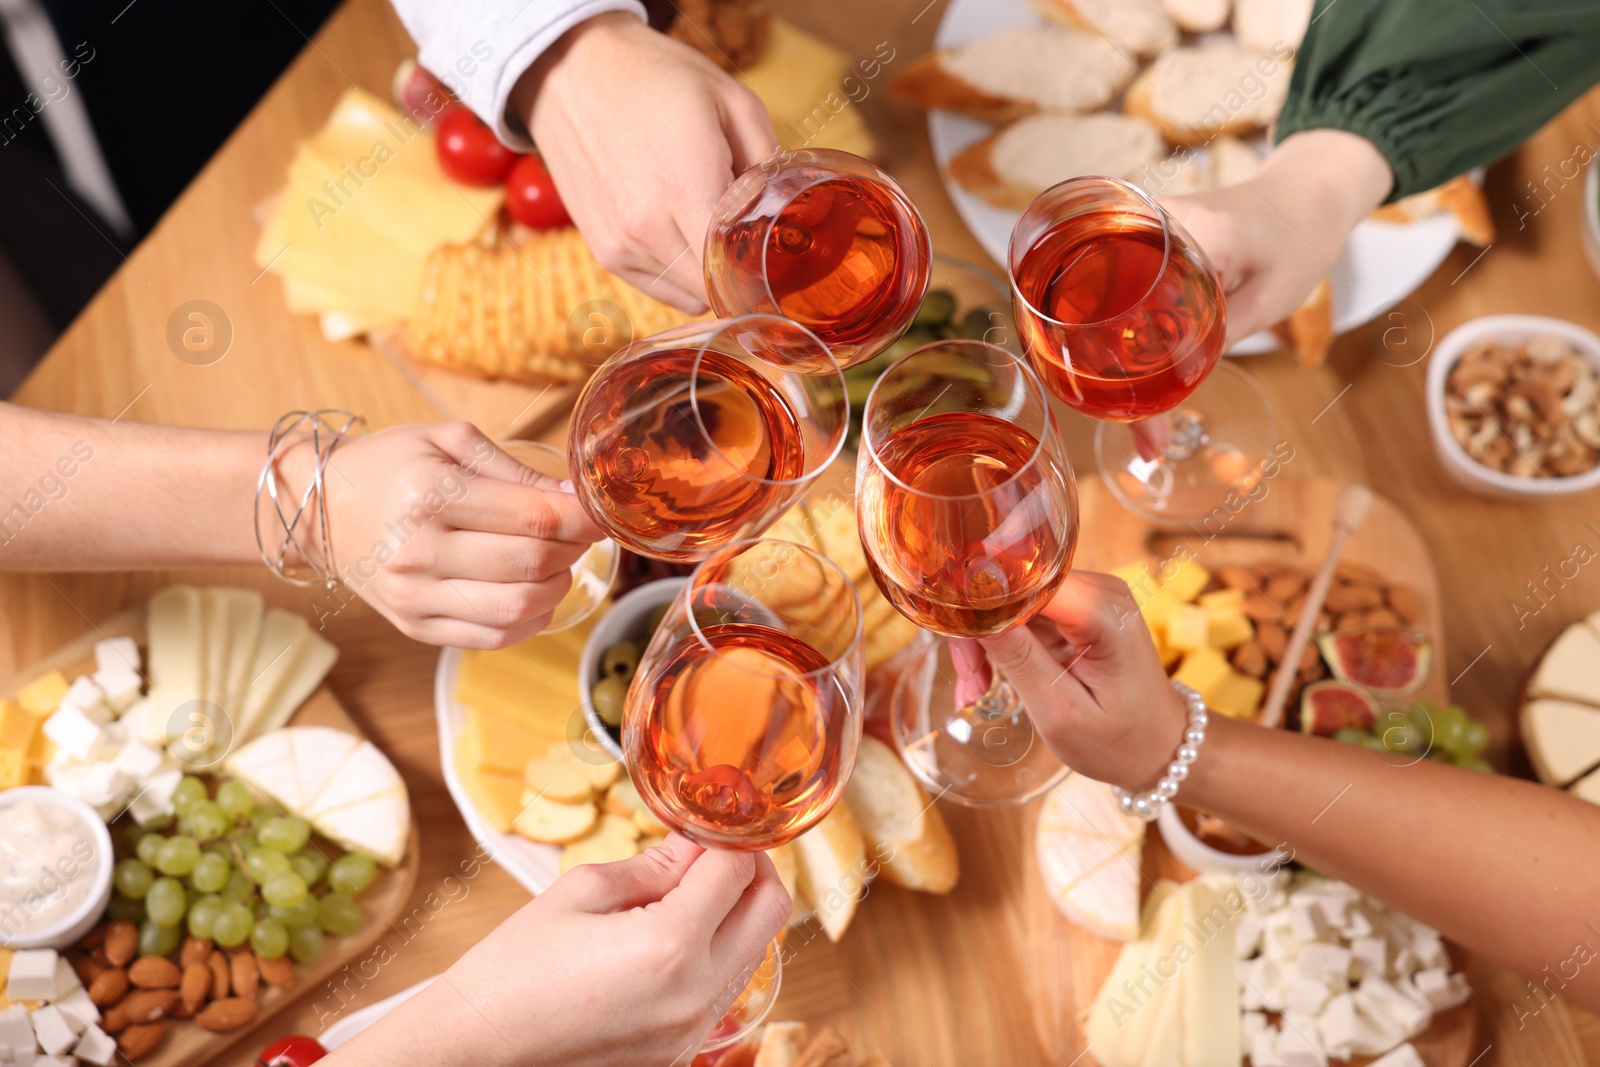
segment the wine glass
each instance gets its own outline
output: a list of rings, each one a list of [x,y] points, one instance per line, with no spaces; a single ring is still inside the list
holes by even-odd
[[[571,568],[572,586],[555,608],[550,621],[541,632],[552,633],[568,629],[587,619],[605,602],[616,576],[620,558],[620,548],[608,537],[591,545]],[[558,487],[571,481],[567,457],[560,449],[538,442],[513,439],[498,442],[498,447],[519,463],[531,469]]]
[[[829,346],[842,369],[866,362],[898,338],[908,328],[929,287],[931,248],[926,225],[898,182],[866,159],[837,150],[810,148],[778,154],[749,169],[732,183],[716,207],[707,235],[704,259],[707,290],[712,308],[721,316],[760,313],[781,314],[809,328]]]
[[[768,944],[765,955],[722,1013],[700,1050],[701,1054],[715,1052],[740,1043],[747,1037],[759,1030],[771,1013],[781,987],[782,969],[782,950],[777,940]],[[697,1058],[690,1067],[697,1067],[701,1061]]]
[[[793,839],[820,822],[838,800],[853,769],[862,730],[862,613],[854,587],[840,568],[814,549],[786,541],[753,539],[720,548],[697,567],[668,610],[641,659],[624,708],[622,745],[629,773],[645,804],[663,824],[706,846],[762,852]]]
[[[1225,344],[1226,318],[1222,289],[1209,262],[1188,233],[1141,188],[1116,178],[1084,177],[1061,182],[1036,198],[1013,229],[1008,256],[1014,313],[1026,352],[1046,387],[1063,402],[1097,421],[1096,453],[1103,476],[1127,507],[1155,521],[1175,522],[1198,517],[1214,509],[1230,490],[1248,492],[1271,448],[1275,430],[1265,396],[1243,372],[1231,367],[1213,376]],[[1158,454],[1143,459],[1133,432],[1126,424],[1159,419],[1139,430]]]
[[[866,403],[857,473],[858,521],[869,570],[890,604],[922,628],[950,638],[988,638],[1026,623],[1045,605],[1067,575],[1078,535],[1076,482],[1043,388],[1023,358],[980,340],[947,340],[924,345],[893,364],[880,377]],[[1016,693],[997,671],[987,691],[975,700],[957,699],[947,642],[940,641],[901,680],[913,689],[909,699],[897,699],[894,727],[900,748],[913,772],[936,793],[973,806],[1006,806],[1023,803],[1059,782],[1067,770],[1039,739]]]
[[[738,318],[695,322],[630,344],[603,364],[583,387],[572,416],[568,447],[577,495],[586,512],[620,544],[641,555],[670,562],[695,562],[728,544],[762,533],[810,486],[841,450],[850,423],[845,381],[827,346],[806,328],[776,315],[749,315]]]

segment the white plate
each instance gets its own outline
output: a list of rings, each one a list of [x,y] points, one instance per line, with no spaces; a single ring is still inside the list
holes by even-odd
[[[402,1004],[427,987],[434,979],[430,978],[384,1000],[352,1013],[327,1028],[316,1039],[324,1048],[331,1052],[350,1041]]]
[[[461,649],[446,648],[441,651],[435,676],[435,699],[441,764],[446,786],[474,838],[489,850],[495,862],[532,894],[543,893],[559,875],[560,848],[534,842],[514,833],[500,833],[477,811],[456,770],[454,755],[456,740],[465,722],[465,711],[455,700],[456,677],[461,658]]]
[[[1409,296],[1442,262],[1460,238],[1455,216],[1443,214],[1405,225],[1365,219],[1355,228],[1330,278],[1333,294],[1335,332],[1340,335],[1366,324]],[[992,257],[1003,266],[1007,262],[1009,238],[1020,212],[996,208],[964,190],[948,178],[948,161],[962,150],[991,133],[994,127],[951,112],[931,111],[928,117],[930,138],[941,178],[965,223]],[[1009,28],[1047,25],[1025,0],[951,0],[942,18],[935,40],[936,48],[950,48]],[[1277,350],[1279,344],[1271,334],[1264,332],[1242,340],[1231,351],[1235,354],[1258,354]]]

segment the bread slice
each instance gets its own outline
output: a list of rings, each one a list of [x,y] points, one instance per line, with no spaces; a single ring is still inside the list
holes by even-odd
[[[831,942],[838,942],[846,930],[865,891],[866,850],[863,835],[846,803],[840,801],[821,822],[794,842],[799,863],[798,897],[808,905]]]
[[[925,107],[961,111],[978,119],[1003,124],[1039,110],[1078,113],[1097,110],[1107,105],[1135,74],[1134,65],[1103,37],[1069,28],[1011,28],[959,47],[922,56],[892,81],[890,91],[900,98]]]
[[[1192,33],[1205,33],[1220,29],[1227,23],[1232,7],[1232,0],[1163,0],[1163,7],[1166,13],[1180,29]]]
[[[1296,355],[1300,368],[1305,371],[1314,369],[1325,361],[1334,340],[1333,315],[1331,286],[1325,277],[1317,285],[1298,308],[1287,318],[1272,327],[1273,332],[1283,346]]]
[[[798,902],[798,886],[799,862],[796,846],[791,842],[776,847],[767,851],[767,855],[772,862],[781,881],[792,900]],[[797,902],[793,912],[797,916],[801,913]]]
[[[1478,247],[1485,247],[1494,241],[1495,228],[1487,199],[1479,185],[1468,175],[1461,175],[1433,189],[1418,193],[1372,211],[1371,217],[1383,221],[1402,223],[1416,221],[1446,212],[1456,217],[1462,240]]]
[[[1242,45],[1256,52],[1278,54],[1283,50],[1298,50],[1310,22],[1314,0],[1234,0],[1233,28],[1235,36]]]
[[[1123,108],[1128,114],[1148,119],[1174,144],[1198,147],[1224,135],[1237,135],[1269,126],[1275,120],[1286,98],[1290,76],[1290,65],[1263,57],[1230,41],[1219,40],[1195,46],[1174,49],[1160,56],[1128,90]],[[1248,91],[1253,84],[1260,92]]]
[[[1041,113],[1023,118],[962,151],[949,162],[949,176],[963,188],[996,206],[1023,210],[1041,191],[1073,177],[1098,174],[1132,180],[1165,155],[1166,149],[1156,128],[1142,119],[1111,113],[1078,116]]]
[[[1216,139],[1210,146],[1214,169],[1215,185],[1219,187],[1244,183],[1254,178],[1263,161],[1263,156],[1254,144],[1236,137],[1224,136]]]
[[[594,803],[586,801],[580,804],[563,803],[526,792],[524,806],[513,820],[512,827],[516,832],[533,841],[550,844],[567,844],[587,835],[599,819],[599,813]]]
[[[1178,37],[1177,28],[1164,9],[1161,0],[1032,0],[1034,8],[1048,19],[1102,35],[1119,49],[1134,56],[1154,56],[1175,45]]]
[[[955,843],[942,816],[892,748],[871,735],[862,738],[855,769],[844,796],[886,881],[906,888],[936,894],[948,893],[959,879],[959,861]]]
[[[1157,163],[1145,168],[1136,182],[1150,195],[1158,198],[1202,191],[1214,187],[1214,157],[1209,153],[1188,149],[1180,149]]]
[[[751,1067],[789,1067],[797,1060],[808,1041],[809,1033],[805,1022],[781,1021],[767,1024],[764,1028]]]

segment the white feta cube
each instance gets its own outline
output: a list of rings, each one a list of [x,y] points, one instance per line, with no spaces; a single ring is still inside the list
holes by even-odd
[[[118,721],[125,727],[126,738],[138,740],[154,749],[164,747],[167,741],[165,734],[165,723],[156,709],[156,705],[147,698],[140,698],[124,712]]]
[[[1366,994],[1358,989],[1353,995],[1356,1002],[1357,1014],[1357,1035],[1352,1051],[1357,1055],[1376,1056],[1392,1048],[1407,1037],[1402,1028]]]
[[[91,719],[78,707],[64,703],[44,721],[42,728],[47,737],[56,744],[61,752],[79,760],[90,761],[96,758],[105,739],[105,735],[99,724]]]
[[[174,814],[172,797],[182,776],[182,770],[170,769],[152,776],[135,796],[129,806],[129,811],[140,825],[147,825],[156,820]]]
[[[1285,1003],[1289,1010],[1313,1016],[1322,1011],[1330,998],[1331,992],[1327,984],[1315,978],[1309,977],[1297,969],[1286,974],[1284,985]]]
[[[1324,923],[1329,929],[1335,931],[1343,927],[1348,921],[1351,902],[1350,898],[1342,893],[1319,891],[1306,894],[1313,908],[1321,913]]]
[[[1311,1034],[1307,1032],[1305,1027],[1292,1025],[1287,1021],[1277,1035],[1276,1050],[1285,1067],[1328,1067],[1328,1058]]]
[[[1277,1049],[1278,1030],[1272,1028],[1268,1028],[1253,1035],[1247,1048],[1251,1067],[1285,1067],[1285,1062]]]
[[[1288,909],[1290,930],[1296,940],[1303,942],[1321,941],[1330,939],[1333,929],[1328,923],[1321,909],[1315,900],[1306,895],[1295,895],[1290,898]]]
[[[1440,936],[1433,931],[1424,929],[1418,932],[1413,938],[1409,947],[1422,969],[1448,968],[1449,963],[1448,953]]]
[[[1241,985],[1241,1006],[1249,1010],[1281,1011],[1285,1001],[1282,974],[1279,967],[1267,957],[1242,962],[1239,966]]]
[[[1366,910],[1359,902],[1352,905],[1349,911],[1346,922],[1341,929],[1343,936],[1350,941],[1371,936],[1375,929]]]
[[[1390,973],[1389,943],[1382,938],[1368,936],[1354,939],[1351,943],[1352,967],[1351,977],[1357,981],[1369,973],[1381,977],[1387,977]]]
[[[32,1067],[78,1067],[78,1061],[76,1057],[70,1055],[56,1056],[40,1055],[32,1063]]]
[[[0,1062],[9,1067],[37,1067],[41,1064],[56,1062],[53,1057],[43,1057],[37,1050],[36,1045],[25,1051],[12,1051],[0,1049]],[[68,1062],[69,1067],[76,1067],[76,1060],[68,1056],[64,1062]],[[30,1044],[32,1040],[30,1035]]]
[[[1407,1042],[1393,1049],[1368,1065],[1368,1067],[1426,1067],[1425,1063],[1413,1045]]]
[[[55,1005],[45,1005],[31,1013],[31,1020],[38,1046],[50,1055],[57,1055],[68,1051],[77,1042],[77,1036],[72,1030],[61,1011]]]
[[[1400,1027],[1402,1038],[1411,1038],[1426,1028],[1433,1014],[1427,1003],[1414,998],[1383,978],[1369,975],[1361,980],[1357,995],[1358,1003],[1384,1014]]]
[[[61,999],[66,997],[75,991],[83,988],[81,980],[71,965],[65,958],[58,956],[56,961],[54,973],[55,995],[52,1000]]]
[[[1255,1035],[1260,1032],[1269,1028],[1269,1024],[1266,1016],[1263,1012],[1256,1010],[1246,1010],[1241,1013],[1240,1019],[1241,1027],[1241,1044],[1244,1049],[1248,1050]]]
[[[111,708],[106,702],[104,692],[91,676],[85,675],[74,679],[61,701],[58,711],[68,707],[76,708],[92,721],[98,724],[103,724],[115,717]]]
[[[96,1006],[89,997],[87,991],[80,986],[65,997],[55,1003],[75,1033],[82,1034],[90,1027],[100,1022],[101,1016]]]
[[[1395,977],[1407,977],[1414,973],[1422,967],[1420,961],[1409,945],[1403,945],[1395,954],[1392,966],[1392,972]]]
[[[12,1004],[0,1010],[0,1047],[14,1052],[33,1052],[36,1046],[32,1026],[26,1009],[20,1004]]]
[[[122,714],[141,696],[143,680],[137,671],[127,667],[112,665],[97,670],[92,677],[93,682],[102,692],[105,706],[114,714]]]
[[[1264,927],[1264,922],[1258,914],[1246,910],[1237,916],[1235,922],[1235,953],[1237,959],[1246,959],[1256,954],[1260,949]]]
[[[6,997],[13,1001],[33,1000],[48,1001],[56,997],[56,968],[59,953],[52,949],[17,950],[13,953],[10,968],[7,976]]]
[[[131,735],[125,742],[114,761],[116,767],[135,782],[141,782],[155,775],[161,768],[165,760],[162,754]]]
[[[97,670],[102,671],[115,667],[120,667],[137,673],[142,667],[142,661],[136,641],[132,637],[120,636],[95,642],[94,651]]]
[[[97,1026],[90,1026],[73,1048],[74,1054],[82,1061],[101,1067],[108,1067],[116,1053],[116,1042]]]
[[[95,762],[87,765],[79,778],[80,797],[93,806],[119,806],[131,790],[132,782],[114,763]]]
[[[1358,1031],[1356,1002],[1348,991],[1332,996],[1317,1019],[1321,1046],[1331,1058],[1348,1059],[1352,1054]]]
[[[1348,984],[1352,958],[1351,950],[1339,945],[1319,943],[1305,945],[1296,961],[1296,967],[1303,974],[1337,991],[1342,991]]]

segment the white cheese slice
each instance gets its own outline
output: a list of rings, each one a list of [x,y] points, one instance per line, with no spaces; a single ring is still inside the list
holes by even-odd
[[[150,599],[147,611],[148,656],[147,673],[156,720],[167,725],[173,712],[185,703],[203,698],[206,691],[203,660],[201,654],[201,599],[198,590],[186,585],[175,585],[162,590]]]
[[[1229,904],[1239,902],[1238,891],[1206,879],[1189,883],[1190,907],[1193,920],[1182,935],[1198,951],[1195,959],[1181,966],[1177,977],[1182,983],[1182,1067],[1237,1067],[1244,1054],[1238,1020],[1240,983],[1233,933],[1229,925],[1245,917]],[[1175,1058],[1162,1062],[1173,1065],[1181,1062]]]
[[[242,712],[245,694],[251,677],[251,668],[260,636],[264,612],[264,599],[260,593],[252,590],[226,588],[218,590],[227,606],[228,620],[228,649],[226,675],[222,705],[235,718]]]
[[[307,815],[317,804],[319,797],[348,758],[362,743],[360,739],[347,732],[327,727],[309,726],[279,731],[288,734],[297,778],[298,801],[295,810]]]
[[[400,775],[388,758],[370,741],[362,741],[348,756],[322,790],[305,810],[307,817],[315,819],[327,812],[349,804],[355,803],[399,789],[403,791],[405,787]]]
[[[1145,934],[1125,945],[1091,1005],[1085,1025],[1085,1035],[1103,1067],[1139,1067],[1149,1040],[1152,1012],[1145,1010],[1148,1000],[1138,993],[1129,994],[1145,978],[1146,969],[1158,961],[1157,944],[1167,939],[1162,936],[1176,929],[1177,909],[1164,907],[1178,891],[1177,883],[1164,880],[1157,883],[1146,901],[1140,925]]]
[[[252,724],[262,717],[294,670],[294,665],[310,641],[309,625],[302,616],[279,609],[269,609],[264,616],[259,639],[249,671],[249,678],[242,703],[237,709],[231,710],[233,734],[235,738],[247,741],[258,734],[252,732]]]
[[[1140,866],[1145,823],[1122,812],[1108,785],[1074,773],[1049,795],[1041,811],[1035,839],[1035,852],[1041,875],[1058,909],[1071,921],[1105,938],[1126,941],[1139,935]]]
[[[1600,764],[1600,708],[1559,699],[1545,698],[1530,700],[1521,710],[1521,731],[1529,758],[1540,780],[1548,784],[1565,786]]]
[[[1575,783],[1571,786],[1569,791],[1575,796],[1590,803],[1600,804],[1600,769],[1597,769]]]
[[[1426,1067],[1425,1062],[1412,1044],[1407,1042],[1393,1049],[1378,1059],[1371,1062],[1367,1067]]]
[[[303,806],[290,736],[290,730],[272,732],[234,750],[225,761],[225,768],[229,774],[251,786],[258,792],[276,801],[288,810],[299,811]]]
[[[284,726],[296,711],[317,688],[337,661],[338,651],[334,645],[314,633],[308,631],[298,657],[270,701],[256,716],[247,720],[245,740],[248,740]]]
[[[1545,654],[1529,685],[1529,695],[1536,697],[1553,697],[1600,706],[1600,639],[1595,630],[1581,622],[1568,627],[1556,640]]]
[[[201,654],[203,658],[204,698],[219,707],[226,709],[229,664],[231,616],[224,590],[216,587],[201,588]]]
[[[403,856],[409,834],[410,822],[409,801],[403,789],[397,789],[386,794],[332,810],[312,822],[315,828],[325,836],[348,849],[362,852],[391,867],[396,866]]]

